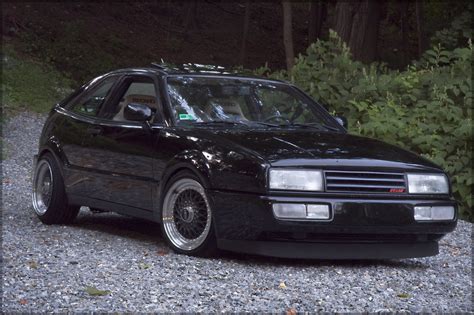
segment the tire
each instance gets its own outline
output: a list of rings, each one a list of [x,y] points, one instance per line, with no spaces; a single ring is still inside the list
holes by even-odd
[[[178,173],[166,184],[163,195],[161,205],[161,228],[163,237],[170,248],[176,252],[182,254],[204,257],[214,256],[217,252],[217,248],[211,207],[204,188],[195,174],[189,171],[183,171]]]
[[[59,166],[55,159],[50,153],[46,153],[41,157],[36,165],[33,178],[32,197],[33,209],[41,221],[46,224],[67,224],[72,223],[79,213],[80,206],[72,206],[68,204],[64,183]]]

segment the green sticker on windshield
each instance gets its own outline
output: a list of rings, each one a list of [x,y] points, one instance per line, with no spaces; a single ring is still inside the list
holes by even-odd
[[[190,114],[179,114],[179,119],[182,120],[195,120],[194,116]]]

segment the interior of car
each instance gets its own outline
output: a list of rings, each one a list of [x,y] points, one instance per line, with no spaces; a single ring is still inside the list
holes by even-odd
[[[158,108],[157,98],[154,83],[152,82],[132,82],[122,97],[116,109],[116,114],[111,118],[115,121],[127,121],[124,117],[124,110],[127,105],[131,103],[137,103],[141,104],[148,105],[151,109],[156,111]]]
[[[237,101],[229,98],[211,98],[207,100],[207,105],[205,109],[205,113],[212,118],[222,119],[245,120],[249,120],[245,116],[243,112],[241,107]]]

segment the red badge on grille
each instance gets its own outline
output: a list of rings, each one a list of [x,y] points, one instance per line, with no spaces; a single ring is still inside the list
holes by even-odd
[[[388,191],[391,193],[402,193],[406,190],[403,188],[392,188]]]

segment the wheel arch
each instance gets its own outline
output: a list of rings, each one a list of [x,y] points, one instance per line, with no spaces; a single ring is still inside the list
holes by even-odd
[[[47,145],[42,146],[39,151],[37,159],[38,161],[42,158],[41,157],[48,153],[52,155],[59,167],[60,172],[64,179],[64,166],[67,165],[67,161],[62,150],[51,142],[48,142]]]
[[[200,152],[196,151],[187,151],[174,157],[167,165],[160,179],[158,190],[159,196],[155,213],[156,218],[160,217],[161,209],[165,193],[165,189],[170,180],[178,173],[184,171],[189,171],[197,177],[205,189],[208,189],[212,187],[211,182],[211,178],[209,166],[204,162],[204,158]]]
[[[211,182],[209,174],[207,171],[203,171],[201,167],[197,167],[189,162],[181,161],[166,169],[160,181],[160,196],[162,192],[163,193],[166,186],[169,181],[178,173],[184,171],[188,171],[196,175],[205,189],[209,189],[211,186]]]

